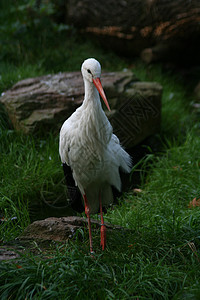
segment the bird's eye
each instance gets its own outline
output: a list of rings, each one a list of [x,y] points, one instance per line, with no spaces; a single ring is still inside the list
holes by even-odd
[[[90,70],[91,69],[87,69],[87,72],[91,74],[92,74]]]

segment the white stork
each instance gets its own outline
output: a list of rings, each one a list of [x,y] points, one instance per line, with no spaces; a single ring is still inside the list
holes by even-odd
[[[93,252],[91,231],[90,214],[98,213],[100,208],[101,220],[101,246],[104,251],[106,240],[106,228],[104,223],[102,207],[107,206],[113,202],[112,186],[121,191],[121,181],[119,172],[119,168],[126,172],[130,172],[131,168],[131,158],[127,152],[122,148],[117,137],[113,133],[112,127],[102,108],[99,95],[100,94],[109,111],[110,108],[101,84],[100,78],[101,72],[101,67],[99,62],[93,58],[84,61],[81,69],[84,82],[85,92],[84,100],[82,104],[64,123],[60,131],[59,151],[62,163],[68,164],[72,171],[73,178],[81,193],[84,201],[85,211],[88,220],[90,247],[90,252]]]

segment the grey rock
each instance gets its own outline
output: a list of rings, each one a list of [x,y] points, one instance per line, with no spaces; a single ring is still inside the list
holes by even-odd
[[[24,232],[18,239],[25,241],[26,240],[47,241],[65,241],[68,239],[73,237],[78,229],[87,229],[87,219],[82,217],[74,216],[67,217],[63,217],[59,218],[51,217],[43,220],[39,220],[34,222],[27,227]],[[91,224],[94,231],[100,228],[102,222],[95,220],[91,219]],[[123,228],[119,226],[115,226],[111,224],[106,223],[107,230],[111,230],[115,229],[120,230]]]
[[[51,130],[58,133],[64,121],[81,105],[84,95],[84,87],[81,72],[70,72],[25,79],[16,83],[10,90],[3,92],[0,101],[4,106],[15,129],[27,133],[36,133],[45,130],[49,132]],[[144,82],[140,82],[130,70],[125,72],[112,72],[102,73],[102,83],[111,107],[111,112],[107,113],[114,130],[121,142],[126,148],[134,146],[149,136],[159,131],[161,118],[161,104],[162,88],[158,83]]]

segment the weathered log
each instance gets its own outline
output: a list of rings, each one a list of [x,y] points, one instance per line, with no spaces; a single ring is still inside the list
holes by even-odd
[[[27,227],[23,233],[19,238],[19,239],[23,241],[27,240],[46,241],[62,241],[66,242],[67,239],[72,238],[76,235],[76,231],[79,229],[88,229],[87,223],[87,219],[83,217],[73,216],[68,217],[57,218],[53,217],[47,218],[43,220],[39,220],[34,222]],[[120,226],[109,224],[111,223],[106,223],[106,227],[108,231],[115,230],[122,230],[126,231],[128,230]],[[96,220],[91,219],[91,224],[94,231],[99,230],[101,226],[101,222]]]
[[[67,6],[66,19],[72,23],[84,33],[88,33],[93,36],[95,36],[105,44],[119,52],[130,54],[131,56],[140,54],[145,48],[150,48],[157,44],[169,44],[169,49],[176,51],[177,47],[173,47],[174,43],[179,44],[181,48],[183,43],[187,43],[188,47],[183,47],[182,52],[187,51],[194,43],[193,51],[197,50],[196,54],[198,55],[199,40],[200,32],[200,1],[196,0],[179,0],[175,1],[169,0],[122,0],[120,1],[108,0],[103,5],[99,5],[99,1],[95,0],[69,0]],[[177,57],[181,57],[177,53]]]
[[[35,133],[46,130],[48,133],[51,129],[58,134],[62,124],[75,110],[81,104],[84,97],[84,87],[81,72],[71,72],[26,79],[21,81],[16,84],[9,90],[3,93],[0,101],[5,107],[15,129],[27,133]],[[159,131],[161,115],[161,102],[162,88],[158,83],[138,82],[138,80],[130,70],[125,72],[102,73],[102,83],[110,103],[111,107],[111,111],[108,116],[115,132],[124,146],[130,148],[136,145],[149,136]]]
[[[165,44],[159,44],[151,48],[147,48],[142,51],[140,56],[143,61],[148,64],[157,61],[161,61],[165,60],[168,55],[170,51],[170,49],[169,45]]]
[[[71,240],[79,238],[82,241],[83,235],[78,233],[88,230],[88,220],[84,217],[70,216],[68,217],[62,217],[60,218],[52,217],[41,220],[36,221],[30,224],[18,238],[6,244],[1,245],[0,250],[0,261],[12,260],[16,261],[20,258],[20,254],[24,255],[24,253],[32,253],[35,255],[42,252],[44,256],[48,253],[49,256],[49,249],[53,247],[57,245],[57,242],[62,243],[66,243],[67,240],[71,239]],[[128,234],[132,231],[131,230],[120,226],[109,223],[105,223],[109,236],[117,234],[119,237],[119,234],[123,235]],[[91,223],[93,232],[100,232],[101,222],[93,219],[91,219]],[[34,246],[35,241],[39,246],[39,248]]]

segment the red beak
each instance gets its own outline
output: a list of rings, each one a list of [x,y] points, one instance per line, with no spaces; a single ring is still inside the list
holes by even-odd
[[[106,97],[101,83],[100,78],[96,77],[98,78],[93,78],[93,82],[98,91],[102,98],[109,111],[110,111],[110,108]]]

